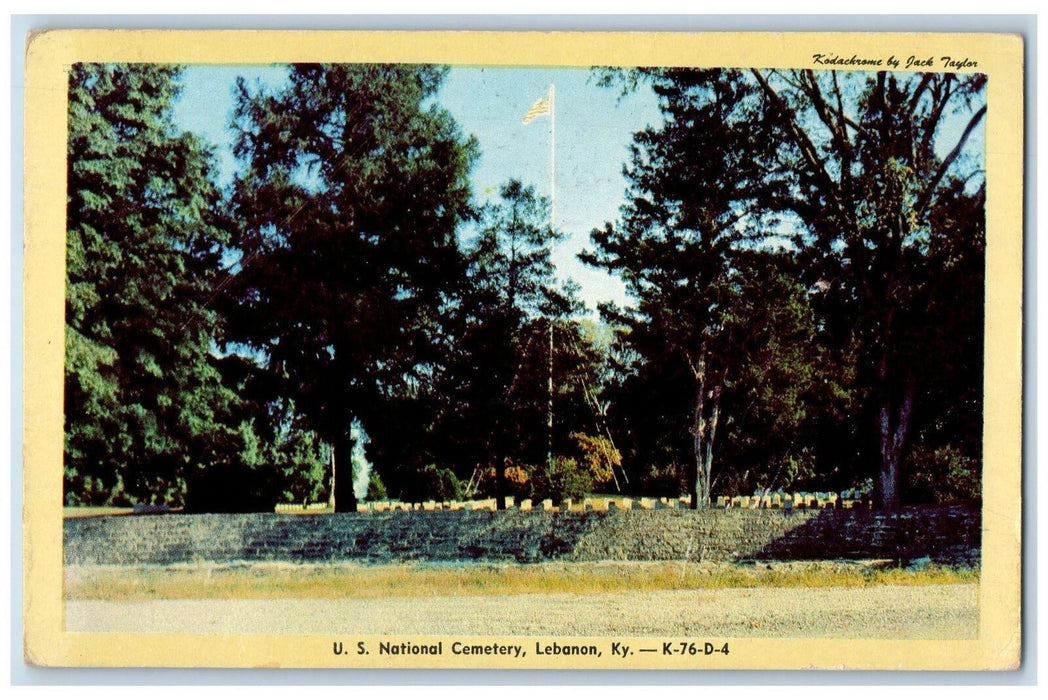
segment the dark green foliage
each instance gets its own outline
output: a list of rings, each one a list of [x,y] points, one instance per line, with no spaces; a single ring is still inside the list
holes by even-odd
[[[443,434],[447,436],[449,452],[455,454],[461,474],[471,472],[474,467],[495,469],[497,494],[509,494],[505,477],[506,459],[543,459],[549,446],[546,423],[547,389],[551,320],[570,311],[572,302],[554,290],[550,246],[560,235],[549,227],[549,203],[518,181],[509,181],[500,190],[501,202],[483,209],[478,232],[467,253],[466,284],[463,293],[444,386],[454,406],[444,418]]]
[[[935,237],[929,254],[940,272],[926,293],[921,344],[931,354],[919,364],[922,381],[915,399],[913,453],[909,456],[901,494],[908,500],[926,500],[930,489],[936,500],[968,500],[981,498],[983,374],[983,359],[985,220],[982,214],[985,194],[982,189],[973,196],[964,192],[960,182],[952,182],[950,191],[939,196],[947,202],[936,208],[935,225],[958,231],[958,235]],[[922,488],[917,485],[922,479],[928,485]]]
[[[75,64],[70,71],[69,100],[65,402],[65,502],[72,504],[128,503],[134,501],[181,503],[188,472],[202,468],[235,468],[242,434],[229,415],[236,398],[223,384],[211,354],[213,337],[221,329],[221,319],[206,303],[228,235],[218,193],[210,178],[210,154],[193,135],[175,133],[169,112],[177,91],[178,69],[172,66]]]
[[[388,499],[388,493],[385,485],[381,477],[376,470],[372,470],[369,475],[369,480],[368,487],[365,498],[366,501],[383,501]]]
[[[737,291],[726,314],[725,327],[733,334],[731,348],[738,366],[726,383],[723,399],[723,428],[719,460],[728,467],[722,471],[726,481],[733,477],[738,480],[737,488],[749,483],[775,488],[790,485],[811,461],[803,434],[810,419],[820,366],[818,349],[811,344],[816,332],[814,317],[804,290],[796,279],[796,269],[792,256],[750,251],[736,256],[736,272],[727,277],[736,279]]]
[[[256,474],[260,483],[271,482],[277,488],[281,502],[304,504],[327,502],[331,494],[330,446],[322,442],[317,434],[309,429],[290,400],[272,397],[271,381],[254,360],[235,355],[228,355],[217,362],[225,383],[236,392],[238,402],[232,418],[239,426],[242,443],[238,456],[239,461],[249,470],[240,474],[241,479]],[[255,488],[248,483],[244,488]]]
[[[419,503],[431,500],[441,502],[461,500],[463,496],[464,486],[451,470],[444,468],[440,468],[433,464],[428,464],[415,474],[413,480],[405,485],[405,491],[400,495],[400,500],[413,503]]]
[[[587,468],[571,458],[555,456],[551,464],[545,463],[535,466],[531,471],[530,481],[531,487],[531,497],[536,501],[551,499],[556,505],[565,499],[581,499],[593,489],[593,480]]]
[[[979,460],[950,445],[931,449],[919,444],[912,449],[907,459],[902,496],[909,503],[943,503],[980,501],[981,495]]]
[[[256,462],[259,466],[272,465],[280,478],[283,499],[288,502],[305,504],[326,503],[330,497],[330,449],[320,441],[316,434],[308,430],[288,427],[270,444],[267,452],[260,455]]]
[[[463,138],[447,111],[429,104],[445,74],[436,66],[382,65],[300,65],[291,68],[289,85],[277,94],[254,92],[241,82],[235,118],[240,135],[235,150],[243,168],[235,184],[234,209],[241,226],[235,243],[244,255],[231,286],[229,339],[247,344],[260,354],[280,396],[292,398],[310,428],[334,445],[336,509],[354,510],[349,425],[357,417],[369,431],[375,428],[391,399],[420,396],[446,354],[439,329],[458,284],[461,265],[455,230],[470,215],[468,173],[476,153],[474,143]]]
[[[369,440],[366,453],[372,468],[371,475],[379,475],[387,493],[395,498],[406,489],[410,490],[418,472],[427,464],[435,463],[444,456],[440,452],[441,445],[434,433],[435,427],[446,408],[433,384],[439,380],[440,371],[434,368],[432,377],[420,383],[409,392],[385,397],[381,404],[373,404],[368,407],[369,425],[367,432]]]

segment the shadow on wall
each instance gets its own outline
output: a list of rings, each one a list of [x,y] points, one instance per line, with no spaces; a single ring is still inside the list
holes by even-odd
[[[981,512],[975,506],[925,506],[909,508],[893,513],[870,510],[824,510],[787,531],[781,536],[756,550],[749,558],[759,560],[891,559],[904,563],[920,559],[929,559],[933,562],[977,566],[980,560],[981,542]]]

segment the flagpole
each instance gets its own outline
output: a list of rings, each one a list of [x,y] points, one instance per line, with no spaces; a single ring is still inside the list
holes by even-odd
[[[551,145],[550,164],[550,195],[551,207],[550,226],[553,227],[555,220],[555,119],[555,105],[554,84],[551,84],[549,90],[551,136],[550,141]]]
[[[551,316],[548,325],[548,340],[549,344],[547,389],[548,393],[547,419],[548,437],[548,451],[547,458],[549,471],[552,475],[553,465],[553,425],[554,421],[553,390],[553,321]],[[549,90],[550,116],[550,141],[551,145],[550,160],[550,204],[551,208],[550,221],[551,235],[555,224],[555,103],[554,84],[551,83]],[[549,243],[549,255],[552,263],[552,236]]]

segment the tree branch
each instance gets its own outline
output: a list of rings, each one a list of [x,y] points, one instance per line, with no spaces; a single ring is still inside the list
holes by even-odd
[[[916,212],[918,216],[922,215],[930,203],[935,190],[954,160],[959,156],[971,133],[986,113],[987,108],[984,104],[972,117],[955,146],[943,161],[922,195],[916,206]]]
[[[912,95],[908,107],[909,113],[914,113],[920,98],[932,79],[933,73],[923,73],[922,79]]]
[[[806,133],[799,126],[793,116],[792,111],[783,101],[757,69],[750,69],[766,95],[782,115],[787,129],[800,150],[803,157],[818,179],[822,183],[826,196],[835,206],[843,222],[848,222],[850,218],[847,209],[841,201],[838,187],[825,169],[825,164],[819,156],[815,147]]]

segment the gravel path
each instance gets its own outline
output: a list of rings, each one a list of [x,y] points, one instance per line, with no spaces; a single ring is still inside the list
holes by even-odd
[[[906,586],[883,585],[864,588],[754,588],[613,593],[597,595],[543,594],[373,599],[174,600],[123,602],[88,600],[66,600],[66,625],[69,632],[121,633],[258,634],[329,634],[564,635],[593,636],[626,635],[715,635],[727,637],[791,637],[929,639],[975,638],[978,626],[978,584]]]

